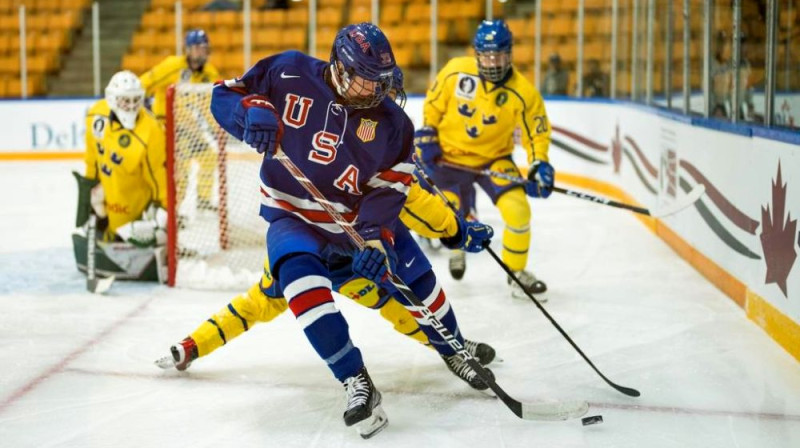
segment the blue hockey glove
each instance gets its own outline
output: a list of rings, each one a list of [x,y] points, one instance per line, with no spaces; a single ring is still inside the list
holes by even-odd
[[[362,250],[356,250],[353,255],[352,268],[353,272],[357,275],[365,278],[375,283],[379,283],[386,280],[390,275],[396,271],[397,256],[393,248],[393,235],[386,229],[382,230],[373,227],[359,231],[359,234],[365,239],[366,247]]]
[[[442,158],[442,151],[438,137],[438,132],[435,128],[426,126],[419,129],[414,133],[414,144],[421,163],[426,174],[431,175],[437,163]]]
[[[443,245],[450,249],[462,249],[467,252],[476,253],[481,251],[489,245],[494,232],[492,227],[483,223],[474,221],[467,221],[459,216],[458,219],[458,232],[455,236],[442,238],[440,239]]]
[[[275,154],[283,134],[283,125],[278,112],[270,101],[262,95],[250,94],[241,99],[234,111],[237,121],[240,121],[243,128],[243,141],[268,157]]]
[[[552,192],[555,172],[551,164],[547,161],[535,160],[530,167],[528,173],[528,178],[529,182],[525,184],[525,189],[528,196],[535,197],[545,198],[549,197]]]

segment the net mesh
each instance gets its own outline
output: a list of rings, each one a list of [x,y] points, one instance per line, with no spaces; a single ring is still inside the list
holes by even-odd
[[[169,98],[167,131],[168,149],[168,181],[170,189],[169,214],[174,221],[170,227],[168,240],[169,266],[168,285],[199,289],[245,289],[258,280],[262,271],[265,254],[265,240],[266,224],[259,214],[259,172],[261,156],[252,149],[228,134],[219,127],[210,112],[212,84],[185,84],[177,84]]]

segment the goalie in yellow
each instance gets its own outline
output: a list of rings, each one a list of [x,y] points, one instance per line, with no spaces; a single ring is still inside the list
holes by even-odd
[[[124,279],[157,280],[157,271],[154,248],[166,242],[166,199],[165,136],[162,126],[143,106],[144,90],[137,76],[128,70],[114,74],[105,90],[105,98],[98,101],[87,111],[85,142],[85,176],[74,173],[79,185],[78,217],[76,224],[79,228],[87,223],[90,212],[99,218],[100,239],[105,242],[97,247],[96,260],[97,271],[104,275],[114,275]],[[87,258],[86,234],[76,229],[73,238],[76,260],[80,270],[85,270]]]
[[[185,37],[185,55],[173,55],[166,58],[140,77],[147,96],[153,98],[152,111],[163,124],[166,119],[166,94],[169,86],[182,83],[212,83],[221,79],[220,73],[208,60],[210,53],[210,46],[207,34],[202,29],[189,30]],[[203,210],[214,210],[211,202],[214,179],[214,170],[217,164],[217,157],[209,148],[206,140],[198,136],[203,135],[203,130],[200,126],[195,130],[186,134],[186,138],[177,141],[176,151],[180,153],[175,162],[182,165],[175,170],[180,173],[188,173],[191,160],[197,160],[199,167],[197,189],[197,208]],[[192,122],[204,121],[214,123],[207,106],[193,110],[183,110],[175,112],[188,116]],[[186,176],[176,181],[178,204],[183,199],[187,181]],[[197,139],[192,141],[189,137]]]
[[[154,362],[159,368],[185,370],[196,359],[207,355],[237,337],[257,323],[270,321],[288,309],[287,300],[281,296],[269,271],[269,261],[265,259],[263,275],[260,280],[249,289],[247,293],[236,296],[230,303],[213,315],[186,338],[170,348],[170,354]],[[450,248],[457,248],[472,252],[479,252],[488,244],[493,232],[491,227],[478,222],[468,222],[452,212],[441,199],[423,190],[415,180],[410,189],[406,203],[400,215],[402,222],[412,230],[428,238],[441,238],[443,246]],[[329,266],[336,291],[364,306],[380,310],[380,315],[393,324],[395,330],[430,347],[427,338],[410,312],[383,289],[367,279],[352,276],[351,261],[343,258],[341,266]],[[495,350],[487,344],[465,339],[465,348],[485,366],[495,359]]]
[[[464,216],[470,216],[475,203],[475,182],[483,189],[498,208],[505,224],[502,255],[503,261],[511,268],[529,293],[536,294],[541,302],[547,286],[526,269],[530,239],[530,206],[526,196],[547,198],[553,185],[554,170],[549,161],[550,128],[541,95],[533,86],[511,63],[512,34],[503,20],[483,21],[479,26],[473,42],[476,57],[455,57],[439,72],[425,99],[423,126],[415,132],[415,145],[426,172],[458,207]],[[523,186],[440,165],[441,162],[502,172],[516,176],[520,174],[511,156],[514,148],[514,132],[518,127],[529,165],[528,183]],[[465,253],[457,250],[450,258],[450,272],[455,279],[462,279],[466,268]],[[523,290],[508,278],[513,297],[526,297]]]

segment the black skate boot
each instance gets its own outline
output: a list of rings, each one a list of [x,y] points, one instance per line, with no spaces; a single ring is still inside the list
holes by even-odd
[[[547,302],[547,298],[545,294],[547,291],[547,287],[545,283],[537,279],[534,274],[525,270],[513,272],[515,275],[525,287],[524,291],[523,290],[518,284],[509,277],[507,279],[509,285],[511,289],[511,293],[512,297],[522,299],[527,299],[526,291],[531,294],[541,303]]]
[[[495,360],[496,354],[495,350],[489,344],[469,340],[465,338],[464,343],[465,350],[478,360],[480,364],[484,366],[488,365]]]
[[[388,424],[388,418],[382,408],[381,403],[382,398],[380,393],[374,386],[364,366],[356,375],[346,379],[343,383],[347,399],[347,403],[343,418],[347,426],[355,426],[358,433],[365,439],[370,438],[385,428]]]
[[[457,354],[449,356],[442,356],[442,357],[450,371],[467,383],[473,388],[480,391],[485,391],[489,388],[488,384],[481,379],[468,363],[463,360],[461,356]],[[493,381],[495,375],[486,367],[486,371]]]
[[[174,345],[170,348],[171,356],[165,356],[155,361],[155,364],[162,369],[168,369],[173,367],[180,371],[185,371],[198,356],[198,350],[195,342],[191,337],[187,337],[179,343]]]
[[[459,250],[452,253],[449,262],[449,269],[452,277],[457,280],[461,280],[464,275],[466,267],[465,252]]]

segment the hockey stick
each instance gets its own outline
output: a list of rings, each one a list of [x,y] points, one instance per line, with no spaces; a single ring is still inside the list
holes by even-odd
[[[607,198],[592,195],[574,190],[553,186],[552,191],[585,200],[600,204],[627,210],[656,218],[660,218],[671,215],[688,207],[695,203],[705,193],[705,188],[703,184],[698,184],[685,196],[680,200],[664,208],[654,212],[649,209],[615,201]],[[445,161],[441,161],[437,163],[441,166],[470,173],[494,177],[523,185],[531,181],[527,179],[488,169],[482,169],[460,165]]]
[[[503,269],[518,285],[521,289],[534,303],[545,316],[569,343],[604,381],[610,386],[616,390],[626,395],[634,397],[640,396],[640,392],[634,389],[616,384],[607,378],[593,363],[570,337],[532,294],[527,291],[521,282],[513,272],[498,256],[488,244],[484,248]],[[415,162],[418,168],[418,172],[423,179],[451,209],[454,213],[459,214],[454,206],[438,188],[422,168],[421,163],[415,157]]]
[[[424,304],[421,300],[396,274],[392,274],[389,280],[405,298],[419,310],[423,317],[448,344],[476,373],[491,389],[515,415],[522,419],[552,421],[581,417],[588,412],[588,403],[580,401],[553,403],[523,403],[509,396],[494,380],[479,362],[467,352],[465,348]],[[329,215],[348,236],[358,249],[363,250],[365,246],[365,241],[355,230],[351,224],[340,214],[316,187],[279,147],[275,157]]]
[[[96,215],[90,211],[87,227],[87,290],[93,293],[99,294],[103,294],[109,290],[115,280],[115,276],[111,276],[104,278],[98,278],[96,274],[96,268],[95,264],[96,254]]]

